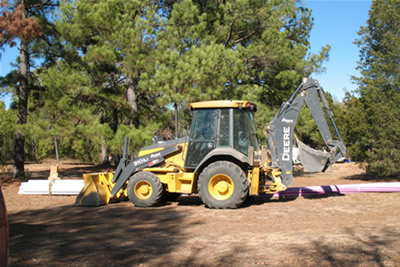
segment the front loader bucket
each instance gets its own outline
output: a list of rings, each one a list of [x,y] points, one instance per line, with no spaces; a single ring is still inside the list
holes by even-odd
[[[115,184],[111,181],[113,177],[113,173],[101,173],[85,174],[83,175],[84,181],[84,186],[76,199],[75,206],[96,206],[105,205],[110,202],[123,200],[127,198],[126,190],[122,189],[114,196],[116,197],[111,198],[111,193],[112,189]]]

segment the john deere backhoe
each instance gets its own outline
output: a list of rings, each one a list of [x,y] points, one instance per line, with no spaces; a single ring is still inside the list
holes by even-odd
[[[257,139],[253,116],[257,109],[256,104],[246,101],[212,101],[192,103],[190,107],[193,111],[193,117],[190,136],[148,146],[141,149],[137,158],[129,161],[128,156],[129,138],[125,139],[123,156],[115,172],[85,175],[85,185],[76,200],[76,205],[97,206],[127,196],[136,206],[143,207],[156,206],[160,201],[176,198],[182,193],[198,193],[203,203],[210,208],[237,208],[250,196],[281,191],[289,187],[292,181],[292,156],[294,128],[302,106],[306,103],[314,118],[327,147],[327,151],[317,151],[297,140],[301,160],[305,168],[310,171],[322,171],[338,159],[345,156],[346,151],[321,88],[316,80],[306,78],[289,100],[283,104],[273,119],[266,127],[268,146],[260,146]],[[339,140],[334,140],[331,134],[324,113],[331,120]]]

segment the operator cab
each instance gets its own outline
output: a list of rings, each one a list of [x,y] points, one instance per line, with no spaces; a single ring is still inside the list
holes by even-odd
[[[216,148],[223,147],[228,147],[233,148],[248,157],[248,147],[252,146],[255,150],[259,150],[259,146],[256,134],[256,129],[254,123],[253,114],[257,108],[255,104],[247,101],[208,101],[204,102],[191,103],[190,108],[194,111],[193,118],[189,140],[189,145],[185,162],[185,168],[191,169],[196,168],[203,158],[209,153]]]

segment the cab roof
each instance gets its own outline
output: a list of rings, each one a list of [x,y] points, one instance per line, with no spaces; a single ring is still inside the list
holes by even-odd
[[[214,100],[216,101],[211,101],[195,102],[190,104],[190,108],[193,109],[218,108],[248,108],[253,109],[255,112],[257,108],[257,105],[251,102],[242,100]]]

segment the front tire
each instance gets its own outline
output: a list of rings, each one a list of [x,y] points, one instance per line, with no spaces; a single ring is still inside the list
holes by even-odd
[[[202,201],[208,208],[217,208],[221,209],[226,208],[236,208],[243,204],[248,195],[248,182],[244,171],[237,165],[228,161],[217,161],[206,167],[199,176],[198,183],[199,194]]]
[[[127,188],[128,197],[133,204],[138,207],[150,207],[158,205],[162,197],[163,192],[163,188],[161,183],[158,177],[154,174],[150,172],[139,172],[130,177]]]

